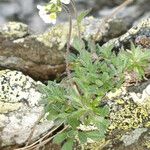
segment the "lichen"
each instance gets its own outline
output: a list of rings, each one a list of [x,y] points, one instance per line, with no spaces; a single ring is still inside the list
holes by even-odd
[[[5,25],[1,28],[0,29],[0,34],[2,34],[2,35],[11,39],[14,39],[21,38],[29,34],[28,30],[28,26],[25,24],[18,22],[9,22],[9,23]]]
[[[108,37],[118,35],[126,31],[126,27],[122,21],[118,19],[114,20],[116,19],[111,20],[108,22],[104,24],[102,19],[97,19],[93,17],[85,17],[80,26],[81,37],[87,40],[90,38],[91,39],[98,41],[102,40],[103,37]],[[48,31],[43,34],[38,36],[37,39],[39,41],[43,43],[47,46],[51,48],[55,47],[55,49],[62,50],[64,47],[67,41],[67,38],[66,38],[69,32],[69,24],[67,23],[63,23],[65,24],[60,24],[49,29],[49,31]],[[73,25],[71,37],[71,42],[73,38],[78,35],[78,28],[75,21],[73,21]],[[120,30],[117,29],[116,26],[120,28]],[[99,30],[101,26],[102,30],[99,31]],[[98,31],[98,35],[97,33]]]
[[[144,143],[144,146],[149,149],[150,149],[150,138],[148,141],[147,139]]]
[[[129,47],[129,46],[132,40],[133,43],[135,43],[135,41],[139,36],[143,36],[150,37],[150,18],[145,18],[147,19],[143,19],[140,23],[135,25],[127,32],[121,36],[115,39],[113,39],[104,44],[105,46],[112,45],[112,44],[115,45],[116,48],[123,47],[121,46],[125,47]],[[150,44],[148,43],[148,45],[143,46],[146,47]],[[139,44],[137,43],[136,43],[137,45]]]
[[[144,30],[144,31],[146,31],[146,29],[150,28],[150,18],[144,19],[138,25],[138,26],[135,26],[128,31],[132,35],[138,34],[137,33],[142,32]],[[150,34],[148,32],[145,33]],[[140,29],[143,29],[143,30]],[[145,30],[144,29],[145,29]]]
[[[103,139],[103,140],[98,141],[93,143],[89,143],[84,146],[84,150],[102,150],[105,146],[109,144],[110,141],[108,140]]]
[[[0,71],[0,108],[0,113],[7,113],[12,111],[17,110],[24,104],[31,106],[33,106],[37,105],[39,100],[40,100],[41,94],[37,89],[36,90],[38,84],[42,84],[40,82],[36,82],[32,79],[29,77],[22,74],[21,72],[17,71],[5,70],[1,70],[3,71]]]
[[[60,24],[49,29],[49,31],[45,32],[45,33],[38,36],[37,39],[39,41],[43,43],[47,46],[51,48],[56,48],[54,49],[62,50],[64,48],[67,41],[67,37],[69,33],[69,27],[68,23],[65,23],[65,26],[64,24]],[[78,32],[76,23],[74,22],[73,23],[74,28],[73,26],[72,30],[72,32],[71,36],[73,40],[73,37],[77,36]],[[82,32],[84,31],[84,27],[81,27]]]
[[[118,104],[118,100],[115,101],[115,105],[117,105],[112,107],[116,107],[115,110],[117,111],[112,111],[110,112],[110,116],[111,124],[109,128],[111,131],[116,129],[121,130],[128,131],[128,130],[147,126],[149,123],[150,118],[149,113],[150,113],[148,108],[138,105],[131,100],[126,101],[122,99],[120,99]],[[121,100],[121,104],[120,102]]]
[[[0,113],[4,114],[5,113],[6,113],[17,110],[23,105],[20,103],[9,103],[1,102],[0,100]]]

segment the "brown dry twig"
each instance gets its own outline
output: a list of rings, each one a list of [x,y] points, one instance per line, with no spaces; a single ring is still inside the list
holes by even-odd
[[[35,130],[35,129],[37,125],[43,117],[44,115],[44,113],[42,112],[38,119],[34,124],[32,128],[31,132],[27,140],[26,145],[27,147],[28,145],[31,141],[31,139]]]
[[[45,135],[33,143],[27,146],[25,146],[21,148],[15,149],[14,150],[30,150],[39,146],[39,143],[41,145],[44,145],[43,142],[45,143],[45,141],[47,141],[48,139],[52,139],[55,135],[45,140],[45,141],[43,141],[45,138],[49,137],[53,132],[56,131],[63,123],[60,123],[59,125]],[[61,130],[62,131],[62,130]],[[50,141],[50,140],[49,141]],[[43,141],[43,142],[42,142]],[[47,142],[48,143],[48,142]],[[41,146],[40,147],[41,147]]]

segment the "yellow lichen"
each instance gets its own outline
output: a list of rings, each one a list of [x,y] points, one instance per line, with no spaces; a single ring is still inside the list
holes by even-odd
[[[25,24],[18,22],[9,22],[9,23],[3,26],[0,30],[1,33],[6,37],[13,38],[11,39],[15,38],[19,38],[23,37],[28,34],[28,26]]]
[[[21,103],[11,103],[1,102],[0,100],[0,113],[4,114],[5,113],[11,112],[19,109],[22,105]]]
[[[149,150],[150,148],[150,140],[148,140],[144,142],[144,146],[146,146]]]
[[[150,120],[149,111],[149,109],[139,105],[135,104],[129,100],[128,103],[124,101],[124,103],[123,104],[123,100],[119,100],[119,104],[118,101],[117,99],[117,101],[119,110],[115,112],[111,112],[110,114],[111,122],[109,129],[112,130],[116,129],[127,130],[134,129],[132,128],[144,127],[148,125],[148,120]]]

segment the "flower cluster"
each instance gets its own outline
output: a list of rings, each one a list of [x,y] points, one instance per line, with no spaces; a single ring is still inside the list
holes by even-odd
[[[70,0],[51,0],[48,4],[44,6],[38,5],[37,6],[38,10],[39,8],[39,15],[43,20],[45,23],[50,23],[54,24],[56,23],[57,13],[62,11],[62,4],[66,4],[66,5],[70,3]]]

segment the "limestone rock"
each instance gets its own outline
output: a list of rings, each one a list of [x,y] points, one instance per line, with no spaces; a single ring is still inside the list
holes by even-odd
[[[31,132],[32,128],[43,112],[43,106],[41,103],[42,98],[42,94],[40,92],[37,87],[42,86],[42,82],[37,82],[32,79],[28,76],[23,75],[21,72],[17,71],[3,70],[4,71],[0,71],[0,142],[0,149],[5,146],[26,144],[25,143]],[[53,122],[46,121],[43,120],[42,122],[38,123],[35,129],[35,131],[32,138],[32,141],[35,141],[42,134],[49,130],[53,126]]]

